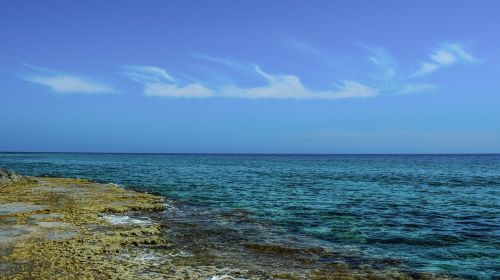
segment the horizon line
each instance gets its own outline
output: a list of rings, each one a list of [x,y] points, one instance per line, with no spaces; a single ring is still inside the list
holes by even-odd
[[[500,155],[500,152],[482,152],[476,153],[472,152],[468,153],[286,153],[270,152],[272,153],[258,152],[253,153],[251,152],[95,152],[61,151],[0,151],[0,154],[14,154],[18,153],[23,154],[89,154],[99,154],[134,155]]]

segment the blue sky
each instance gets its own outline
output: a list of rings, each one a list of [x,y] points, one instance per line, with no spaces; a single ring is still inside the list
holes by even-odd
[[[326,153],[500,153],[500,24],[498,1],[115,1],[21,1],[2,1],[0,8],[0,151],[157,152]]]

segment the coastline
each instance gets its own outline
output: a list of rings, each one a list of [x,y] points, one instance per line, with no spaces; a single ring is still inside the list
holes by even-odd
[[[254,268],[259,266],[257,262],[252,269],[221,267],[206,263],[198,263],[187,260],[176,260],[175,255],[184,253],[164,233],[170,229],[165,224],[157,222],[153,217],[169,207],[163,197],[126,189],[114,184],[102,184],[83,179],[44,177],[32,177],[13,175],[11,179],[0,183],[0,279],[207,279],[211,280],[228,279],[442,279],[428,274],[421,274],[412,276],[395,271],[354,270],[342,264],[335,264],[319,269],[306,269],[310,272],[289,269],[267,270],[263,262],[261,268]],[[247,249],[267,258],[292,261],[303,251],[273,245],[247,244]],[[332,257],[331,253],[320,251],[307,251],[307,255],[316,257]],[[310,263],[312,260],[300,259],[300,263]],[[209,254],[201,258],[211,258]]]
[[[114,185],[99,184],[80,179],[54,178],[33,178],[4,186],[0,190],[0,219],[2,227],[0,235],[0,271],[4,271],[0,277],[11,279],[36,278],[40,279],[59,278],[74,278],[87,279],[96,277],[115,278],[131,278],[135,273],[133,266],[127,267],[134,264],[134,258],[124,259],[120,258],[120,254],[131,246],[156,245],[165,243],[159,236],[161,226],[153,223],[142,223],[139,227],[133,223],[111,223],[105,213],[119,214],[132,211],[141,212],[161,211],[164,207],[161,197],[129,191]]]
[[[164,210],[165,206],[162,197],[124,189],[114,184],[101,184],[82,179],[39,177],[29,177],[14,175],[16,179],[7,181],[0,185],[0,279],[163,279],[167,276],[172,279],[205,279],[216,273],[212,268],[194,269],[169,265],[159,251],[170,244],[160,236],[162,226],[147,218],[147,214]]]

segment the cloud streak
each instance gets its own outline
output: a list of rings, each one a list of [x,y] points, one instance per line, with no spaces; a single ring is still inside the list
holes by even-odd
[[[459,63],[475,63],[479,61],[458,43],[443,43],[429,54],[428,59],[421,62],[416,72],[411,72],[402,70],[395,59],[384,48],[375,48],[363,46],[370,53],[368,60],[376,67],[367,83],[346,79],[330,89],[322,90],[317,90],[306,87],[299,76],[288,74],[272,74],[265,72],[258,66],[253,67],[254,73],[260,75],[265,81],[264,85],[249,87],[245,87],[232,83],[219,86],[207,85],[198,82],[184,83],[178,81],[169,75],[166,70],[151,66],[140,66],[128,67],[128,77],[144,85],[144,94],[150,96],[177,97],[217,97],[251,99],[293,99],[297,100],[316,99],[328,100],[337,99],[374,97],[384,93],[400,95],[417,93],[436,90],[439,86],[422,82],[420,77],[429,75],[441,68]],[[190,53],[193,57],[229,67],[241,69],[251,69],[248,65],[229,59],[215,57],[199,53]],[[317,48],[305,42],[299,40],[289,39],[284,43],[286,47],[300,51],[306,54],[323,55]]]
[[[439,69],[459,63],[476,63],[480,61],[469,53],[465,51],[461,45],[457,43],[447,43],[441,45],[430,53],[427,60],[420,62],[417,71],[409,72],[399,67],[397,62],[387,51],[382,48],[374,48],[363,46],[365,49],[369,50],[371,54],[368,58],[376,68],[372,79],[382,93],[405,94],[409,94],[435,90],[439,88],[437,85],[421,82],[422,78],[430,75]]]
[[[225,58],[222,58],[209,55],[201,53],[193,52],[191,54],[192,57],[203,60],[213,63],[218,64],[229,67],[246,70],[248,69],[248,66],[237,61]]]
[[[387,81],[391,80],[396,77],[397,73],[397,64],[395,60],[385,49],[381,48],[376,48],[364,47],[369,50],[371,54],[368,58],[377,68],[379,72],[382,79]]]
[[[476,63],[480,61],[469,53],[465,51],[461,45],[457,43],[443,43],[440,47],[436,49],[429,55],[429,59],[420,63],[419,69],[414,73],[414,76],[418,76],[427,75],[434,72],[443,67],[452,65],[458,63]]]
[[[169,97],[200,98],[210,97],[214,95],[213,91],[198,83],[192,83],[182,84],[171,76],[166,70],[155,66],[137,65],[124,66],[125,72],[124,71],[125,76],[134,81],[140,83],[144,86],[144,93],[146,96]]]
[[[171,75],[165,70],[161,68],[153,66],[135,65],[124,66],[126,70],[125,74],[131,79],[137,82],[141,82],[145,81],[152,82],[158,82],[162,80],[174,81]]]
[[[413,81],[414,77],[406,74],[401,70],[396,61],[384,48],[375,48],[365,47],[371,53],[368,59],[376,68],[376,70],[373,75],[374,82],[378,87],[382,93],[399,94],[397,95],[410,94],[434,90],[438,87],[434,85],[426,83],[416,83]]]
[[[289,74],[276,74],[265,72],[258,66],[254,66],[229,59],[215,57],[200,53],[191,53],[191,57],[239,70],[244,69],[248,78],[248,74],[261,79],[261,85],[243,86],[230,79],[214,79],[217,75],[217,71],[210,68],[210,80],[193,78],[187,75],[175,77],[166,70],[160,67],[149,65],[131,65],[123,66],[123,75],[129,79],[142,85],[144,95],[148,96],[180,98],[221,98],[293,100],[325,100],[374,97],[383,94],[410,94],[435,90],[439,86],[425,82],[425,78],[439,69],[460,63],[475,63],[480,62],[459,43],[444,43],[430,52],[427,59],[420,62],[417,70],[403,69],[393,57],[385,49],[363,46],[369,53],[368,60],[373,66],[367,73],[368,77],[355,79],[342,79],[333,86],[325,89],[315,89],[304,84],[300,76]],[[18,76],[23,80],[45,86],[58,93],[71,94],[75,93],[96,94],[117,92],[113,87],[101,82],[82,76],[32,66],[24,64],[31,70],[31,74]],[[287,45],[308,54],[320,54],[319,50],[308,44],[297,40],[290,40]]]
[[[240,98],[253,99],[333,99],[352,98],[373,97],[378,95],[378,91],[358,82],[348,80],[344,81],[334,89],[321,91],[309,89],[302,83],[299,77],[292,75],[272,75],[264,72],[257,65],[254,70],[265,79],[268,84],[258,87],[249,87],[227,86],[221,89],[221,96]]]
[[[167,97],[201,98],[216,97],[250,99],[327,99],[360,98],[373,97],[378,95],[378,91],[370,87],[357,82],[348,80],[344,81],[334,89],[328,90],[313,90],[305,86],[302,82],[299,77],[292,75],[274,75],[264,72],[257,65],[254,71],[266,81],[265,85],[253,87],[243,87],[235,85],[226,85],[218,87],[210,87],[197,83],[190,83],[184,84],[173,79],[168,79],[159,74],[159,71],[152,72],[146,70],[149,66],[132,67],[127,66],[126,76],[135,81],[144,85],[144,94],[148,96]]]
[[[38,72],[21,76],[20,79],[27,81],[48,87],[51,90],[58,93],[67,94],[83,93],[84,94],[98,94],[111,93],[116,92],[114,88],[106,84],[84,77],[77,75],[58,72],[41,68],[31,67],[30,68]]]

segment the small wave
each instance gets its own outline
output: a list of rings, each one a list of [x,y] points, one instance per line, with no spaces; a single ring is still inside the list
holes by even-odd
[[[123,188],[125,187],[121,185],[116,183],[110,182],[112,183],[109,183],[105,184],[111,187]]]
[[[171,200],[167,200],[166,202],[165,200],[163,204],[165,208],[165,211],[170,212],[176,212],[180,210],[175,206],[174,206],[172,201]]]

